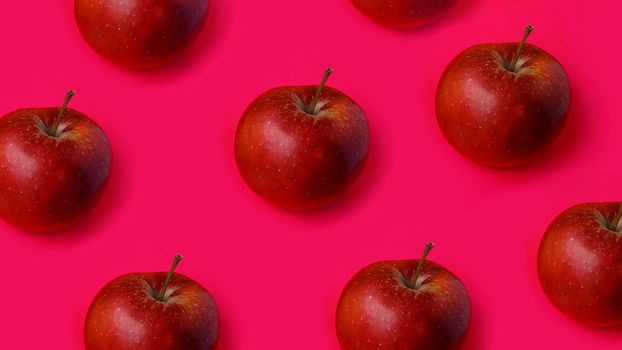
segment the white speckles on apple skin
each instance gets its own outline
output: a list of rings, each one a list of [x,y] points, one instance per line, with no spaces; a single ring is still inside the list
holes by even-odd
[[[325,88],[319,101],[316,116],[306,113],[307,107],[316,91],[317,87],[313,86],[282,87],[271,90],[261,95],[249,106],[241,119],[236,133],[235,148],[236,161],[241,174],[249,186],[262,197],[278,205],[289,209],[302,210],[314,209],[332,203],[346,191],[359,175],[366,161],[369,148],[369,131],[366,117],[358,105],[348,97],[336,90],[329,87]]]
[[[450,272],[439,265],[429,261],[425,263],[424,268],[418,280],[423,284],[416,290],[409,288],[405,283],[415,271],[419,260],[385,261],[369,265],[356,274],[346,286],[339,301],[336,318],[337,334],[343,350],[408,349],[437,350],[458,350],[468,334],[470,319],[470,302],[466,290],[460,281]]]
[[[550,224],[541,241],[538,253],[538,274],[541,286],[549,299],[559,310],[574,320],[590,326],[605,327],[622,325],[622,220],[616,228],[612,227],[615,216],[622,203],[590,203],[577,205],[563,212]]]
[[[210,2],[206,0],[105,0],[74,0],[74,11],[79,30],[87,43],[102,56],[112,62],[129,68],[140,69],[146,69],[156,67],[167,63],[175,59],[193,43],[199,35],[207,20]]]
[[[507,67],[517,49],[518,43],[476,45],[464,51],[450,62],[439,82],[436,98],[436,113],[439,126],[444,136],[454,148],[465,156],[481,164],[494,167],[510,167],[527,163],[539,157],[554,142],[564,125],[570,108],[570,83],[565,71],[557,60],[540,48],[527,43],[518,63],[516,72],[509,71]]]
[[[23,109],[11,113],[0,119],[0,216],[12,224],[26,230],[41,232],[50,232],[67,228],[83,218],[96,204],[106,188],[111,172],[111,152],[109,143],[104,131],[86,116],[72,109],[68,109],[59,128],[61,134],[57,137],[48,136],[49,128],[58,114],[59,108],[42,108],[40,109]]]
[[[208,350],[214,348],[219,334],[220,322],[216,303],[208,292],[196,282],[181,274],[175,273],[165,295],[170,297],[163,302],[154,298],[165,281],[167,273],[166,272],[150,273],[129,274],[119,277],[107,284],[97,295],[90,306],[85,325],[85,344],[87,350],[170,350],[187,349]]]

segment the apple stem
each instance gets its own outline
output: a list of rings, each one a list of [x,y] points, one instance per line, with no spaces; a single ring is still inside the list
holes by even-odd
[[[620,221],[622,218],[622,204],[619,204],[619,207],[617,212],[614,218],[612,225],[612,231],[617,232],[618,232],[618,228]]]
[[[53,137],[58,137],[57,132],[58,134],[58,129],[62,120],[64,116],[68,105],[70,101],[75,94],[75,91],[69,89],[66,95],[64,103],[59,112],[51,129],[50,134]]]
[[[161,290],[160,291],[157,299],[162,302],[165,302],[165,296],[167,288],[171,281],[176,268],[183,258],[183,256],[179,254],[178,253],[175,257],[169,272],[163,285]]]
[[[415,290],[419,288],[417,284],[417,280],[419,277],[422,271],[427,257],[430,252],[434,247],[435,246],[432,242],[428,242],[426,245],[422,258],[419,261],[419,263],[416,270],[411,279],[410,284],[410,288]]]
[[[322,93],[324,87],[328,79],[333,72],[332,67],[331,69],[330,67],[325,70],[323,78],[319,86],[318,87],[314,97],[309,107],[308,112],[308,113],[312,115],[316,115],[316,108]]]
[[[531,25],[528,25],[525,30],[523,37],[513,58],[510,67],[510,71],[512,72],[516,72],[516,67],[519,59],[524,49],[525,44],[528,38],[531,33],[535,28]]]

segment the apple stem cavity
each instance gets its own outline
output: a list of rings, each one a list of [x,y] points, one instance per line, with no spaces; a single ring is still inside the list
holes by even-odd
[[[423,269],[426,260],[428,255],[435,245],[431,242],[427,242],[424,252],[420,260],[416,270],[413,275],[411,279],[408,287],[414,290],[416,290],[421,286],[417,284],[417,281]]]
[[[615,232],[619,232],[618,226],[619,226],[620,221],[622,218],[622,203],[618,205],[618,210],[615,216],[611,226],[611,230]]]
[[[512,72],[516,73],[517,64],[520,57],[524,49],[525,44],[528,38],[531,33],[535,28],[531,25],[528,25],[525,30],[523,37],[511,62],[509,70]]]
[[[179,263],[183,260],[183,256],[179,254],[178,253],[175,257],[168,274],[162,287],[157,298],[157,300],[161,302],[165,302],[167,301],[165,297],[166,293],[166,291],[171,281],[176,268]]]
[[[308,113],[312,115],[316,115],[317,113],[316,108],[320,98],[323,90],[328,79],[333,72],[332,67],[331,69],[330,67],[325,70],[323,78],[319,86],[318,87],[314,97],[308,109]]]
[[[58,114],[50,131],[50,136],[54,137],[58,137],[58,129],[63,118],[66,112],[67,107],[69,103],[75,94],[75,90],[68,90],[67,94],[66,95],[65,100]]]

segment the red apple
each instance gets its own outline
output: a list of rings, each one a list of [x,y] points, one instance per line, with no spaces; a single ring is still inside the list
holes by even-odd
[[[348,284],[342,294],[337,309],[336,322],[337,334],[343,350],[375,350],[380,349],[403,350],[439,350],[460,349],[466,338],[470,322],[470,302],[466,289],[458,278],[445,268],[432,262],[427,262],[426,257],[433,246],[430,242],[427,247],[421,260],[391,261],[384,261],[371,264],[356,274]]]
[[[360,107],[351,99],[337,90],[323,86],[331,73],[330,67],[326,72],[320,86],[278,87],[259,96],[248,108],[239,122],[235,139],[235,156],[240,173],[248,185],[260,196],[277,205],[288,209],[303,210],[318,208],[332,203],[348,189],[359,175],[366,161],[369,145],[369,132],[366,118]]]
[[[107,185],[111,170],[111,152],[108,140],[101,128],[85,115],[77,111],[66,108],[74,92],[70,90],[62,108],[49,108],[21,109],[4,116],[0,121],[0,216],[8,222],[23,229],[38,232],[48,232],[61,230],[73,225],[79,221],[97,204]]]
[[[85,325],[85,344],[87,350],[205,350],[214,348],[218,338],[220,322],[216,304],[210,294],[199,284],[186,276],[173,272],[183,257],[177,255],[169,272],[127,274],[113,280],[102,289],[93,301],[89,309]]]
[[[538,47],[524,43],[534,27],[528,26],[521,43],[483,44],[469,48],[456,57],[446,69],[439,83],[436,98],[436,113],[439,126],[445,137],[454,148],[467,157],[481,164],[494,167],[509,167],[524,164],[540,156],[556,139],[567,118],[570,99],[569,80],[563,67],[554,57]]]
[[[156,67],[172,61],[195,41],[206,21],[208,14],[208,0],[75,0],[74,8],[77,24],[82,35],[89,45],[103,57],[116,64],[131,68],[142,69]]]
[[[353,5],[362,13],[374,21],[382,25],[399,28],[411,28],[421,26],[431,22],[444,13],[457,1],[455,0],[350,0]]]
[[[577,205],[560,214],[549,226],[541,242],[538,255],[538,274],[541,285],[548,298],[558,309],[571,318],[584,324],[592,326],[622,326],[622,242],[620,238],[622,233],[622,203],[597,203]]]

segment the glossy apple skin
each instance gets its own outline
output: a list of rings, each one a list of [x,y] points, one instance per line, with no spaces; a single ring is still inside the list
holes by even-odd
[[[130,68],[139,69],[153,68],[167,63],[175,59],[192,44],[199,35],[207,19],[209,7],[209,0],[75,0],[74,7],[75,16],[79,30],[86,41],[95,51],[108,60],[116,64]]]
[[[360,107],[351,99],[342,93],[330,87],[325,87],[318,104],[320,111],[316,116],[305,113],[305,106],[309,105],[317,89],[316,85],[302,87],[282,87],[273,89],[259,96],[248,108],[239,122],[235,139],[235,157],[240,173],[248,185],[263,198],[283,208],[297,210],[315,209],[332,203],[350,187],[362,171],[367,158],[369,146],[369,131],[366,118]]]
[[[558,309],[571,318],[586,325],[599,327],[616,326],[622,325],[622,241],[620,224],[615,232],[610,229],[617,211],[621,203],[579,204],[560,214],[549,226],[541,242],[538,255],[538,273],[541,286],[549,299]]]
[[[158,301],[156,297],[166,278],[167,272],[129,274],[114,279],[100,291],[90,306],[85,323],[85,344],[87,350],[206,350],[214,348],[218,338],[220,323],[216,303],[209,293],[200,285],[182,274],[175,273],[165,294],[171,297],[165,302]]]
[[[538,157],[554,142],[566,121],[570,104],[570,86],[565,70],[555,58],[536,46],[526,44],[517,66],[521,68],[515,73],[507,70],[518,46],[517,42],[500,44],[482,44],[469,48],[456,57],[447,67],[438,86],[436,100],[436,115],[442,133],[454,148],[467,157],[481,164],[494,167],[510,167],[527,163]]]
[[[455,4],[456,0],[350,0],[353,5],[362,13],[374,21],[385,26],[397,28],[412,28],[424,25],[430,23],[449,10]]]
[[[47,132],[59,113],[59,108],[41,108],[39,109],[21,109],[4,116],[0,121],[0,216],[11,224],[25,230],[37,232],[51,232],[65,229],[77,223],[96,205],[102,196],[109,181],[111,170],[111,152],[108,140],[104,132],[96,123],[80,112],[70,109],[66,111],[59,128],[62,132],[57,138],[49,136]]]
[[[336,318],[336,328],[339,341],[343,350],[375,350],[380,349],[403,350],[439,350],[460,349],[466,339],[470,322],[470,302],[466,289],[458,278],[440,265],[427,261],[418,280],[423,280],[421,287],[415,291],[407,287],[404,282],[417,268],[418,260],[376,262],[363,269],[354,276],[344,290],[339,301]]]

